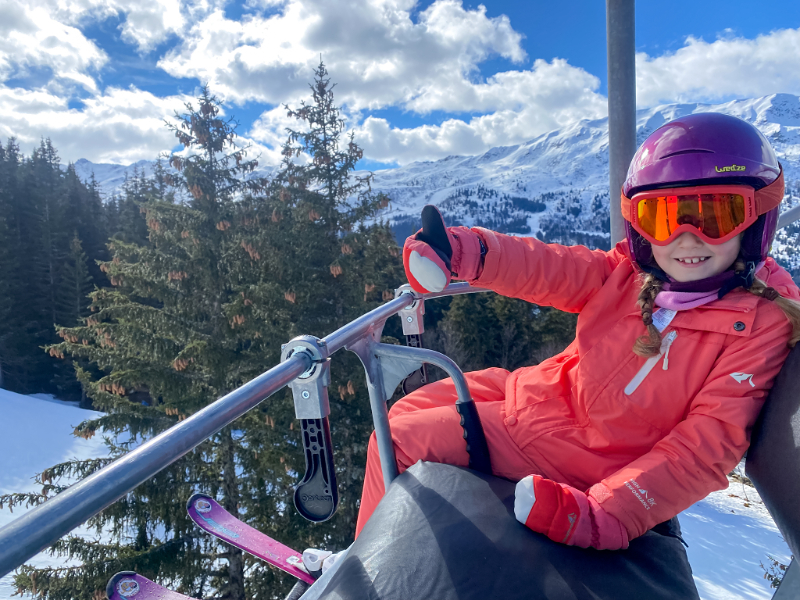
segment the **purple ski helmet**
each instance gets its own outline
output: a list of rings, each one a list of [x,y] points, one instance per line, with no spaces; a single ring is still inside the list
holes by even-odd
[[[639,192],[668,187],[688,187],[713,184],[738,184],[749,185],[757,191],[773,184],[770,194],[782,199],[784,191],[782,169],[769,142],[757,128],[742,119],[719,113],[701,113],[681,117],[663,125],[650,135],[639,148],[632,159],[622,190],[623,194],[629,198]],[[776,233],[779,210],[777,206],[758,216],[758,220],[746,230],[742,237],[740,257],[745,263],[757,264],[765,260]],[[650,244],[630,226],[630,215],[622,214],[626,222],[626,234],[632,258],[644,269],[660,271],[654,263]]]

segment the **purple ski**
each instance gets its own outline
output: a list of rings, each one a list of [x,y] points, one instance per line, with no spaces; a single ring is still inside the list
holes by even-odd
[[[188,514],[199,527],[215,537],[263,560],[307,583],[312,584],[315,580],[303,567],[302,555],[246,524],[226,511],[212,497],[202,494],[194,494],[187,503]],[[173,600],[171,596],[164,600]]]
[[[189,597],[163,587],[141,575],[134,572],[119,572],[109,580],[106,591],[109,600],[129,600],[135,598],[135,600],[194,600]]]

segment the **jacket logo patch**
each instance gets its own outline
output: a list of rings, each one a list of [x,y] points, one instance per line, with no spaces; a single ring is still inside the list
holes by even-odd
[[[749,374],[736,372],[729,375],[737,381],[737,382],[742,383],[747,380],[751,387],[755,387],[755,386],[752,380],[753,374]]]
[[[648,497],[648,493],[646,489],[642,488],[635,479],[630,479],[624,482],[624,484],[634,495],[647,511],[652,507],[657,505],[656,501],[653,497]]]

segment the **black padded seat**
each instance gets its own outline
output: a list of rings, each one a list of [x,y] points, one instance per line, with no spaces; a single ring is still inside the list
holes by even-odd
[[[798,573],[797,558],[800,554],[800,343],[790,354],[779,375],[763,408],[753,432],[745,466],[747,474],[753,482],[795,558],[791,571],[792,577],[787,576],[775,598],[800,598],[800,577]],[[794,594],[785,596],[790,591]]]
[[[698,598],[676,518],[634,540],[628,550],[612,552],[577,548],[555,543],[517,522],[513,514],[514,483],[450,465],[419,462],[396,479],[320,597],[329,600],[510,600],[514,599],[589,600],[637,598],[673,600]]]

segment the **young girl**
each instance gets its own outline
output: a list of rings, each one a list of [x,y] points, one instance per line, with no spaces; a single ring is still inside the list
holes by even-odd
[[[767,254],[775,234],[780,201],[784,193],[783,173],[771,147],[760,131],[740,119],[718,114],[699,114],[676,119],[652,133],[634,156],[621,194],[628,239],[608,252],[543,243],[533,238],[516,238],[476,227],[427,228],[405,242],[404,263],[410,284],[419,292],[440,291],[455,277],[508,296],[579,314],[575,341],[564,352],[535,366],[510,372],[497,368],[465,374],[486,435],[494,475],[517,481],[515,511],[518,521],[560,543],[603,549],[627,548],[628,542],[727,484],[727,477],[748,448],[750,431],[774,379],[800,333],[800,293],[788,274]],[[463,466],[469,464],[450,379],[425,386],[396,403],[389,416],[400,473],[420,459]],[[357,527],[358,535],[385,492],[374,435],[369,446],[365,483]]]

